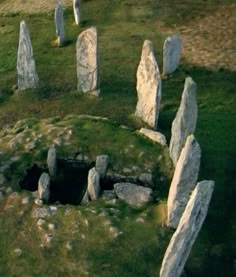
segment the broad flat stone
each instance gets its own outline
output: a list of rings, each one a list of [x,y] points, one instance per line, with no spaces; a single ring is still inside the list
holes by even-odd
[[[186,262],[190,253],[192,247],[196,239],[204,221],[207,214],[208,208],[210,202],[214,187],[214,181],[203,181],[198,183],[193,192],[182,216],[179,224],[177,229],[172,237],[168,247],[165,253],[160,272],[160,277],[179,277],[183,271]]]
[[[80,23],[80,0],[73,0],[73,8],[75,21],[76,25],[79,25]]]
[[[157,128],[161,97],[161,79],[159,69],[154,55],[153,48],[151,41],[145,40],[143,45],[141,59],[137,71],[137,83],[136,87],[138,99],[135,114],[138,118],[139,117],[150,126],[155,129]]]
[[[17,57],[17,81],[18,89],[20,90],[33,89],[38,87],[38,81],[39,83],[38,75],[37,75],[35,63],[33,55],[33,51],[30,38],[29,32],[26,24],[25,21],[21,21],[20,26],[19,43]]]
[[[89,197],[92,199],[90,200],[97,200],[99,196],[100,192],[100,178],[98,173],[95,168],[93,168],[89,170],[88,177],[88,189],[87,189]]]
[[[153,141],[158,143],[162,145],[163,146],[167,145],[166,144],[166,139],[164,135],[162,133],[155,131],[145,128],[141,128],[139,131],[139,132]]]
[[[108,166],[109,162],[109,156],[107,155],[100,155],[96,157],[96,164],[95,166],[96,170],[100,176],[100,177],[104,177],[107,171]]]
[[[50,195],[50,178],[48,174],[46,173],[42,173],[39,179],[38,183],[38,187],[39,199],[44,200],[42,201],[48,202]]]
[[[174,120],[172,124],[171,135],[170,148],[169,146],[170,152],[170,156],[175,166],[178,159],[182,149],[185,143],[187,136],[194,133],[196,125],[197,120],[197,116],[198,110],[196,96],[196,85],[194,81],[193,81],[191,77],[187,77],[185,80],[184,91],[183,91],[181,103]]]
[[[118,198],[124,201],[130,205],[135,207],[139,207],[148,202],[151,201],[152,197],[151,196],[152,190],[153,189],[141,186],[140,186],[130,183],[126,182],[128,183],[118,183],[114,184],[114,191]]]
[[[86,93],[88,92],[97,96],[99,95],[98,80],[98,52],[97,31],[96,27],[91,27],[82,32],[78,37],[76,45],[77,69],[78,86],[78,90]]]
[[[171,36],[168,36],[166,39],[164,43],[163,50],[163,75],[167,75],[173,73],[177,68],[179,64],[181,53],[181,39],[179,36],[175,35]]]
[[[58,0],[57,5],[55,9],[55,24],[56,30],[57,42],[59,46],[63,45],[65,41],[64,28],[64,20],[63,9],[62,4],[60,0]]]
[[[187,136],[187,139],[184,148],[183,148],[179,159],[177,163],[172,181],[170,187],[167,204],[168,210],[168,214],[167,225],[173,228],[177,228],[180,219],[188,202],[190,195],[196,184],[198,177],[200,165],[201,154],[201,150],[199,145],[193,135]]]
[[[55,177],[57,172],[57,165],[56,148],[53,146],[51,146],[48,151],[47,160],[47,164],[50,176]]]

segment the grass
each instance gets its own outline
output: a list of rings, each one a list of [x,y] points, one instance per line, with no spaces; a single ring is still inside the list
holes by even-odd
[[[100,127],[94,122],[77,124],[78,136],[83,129],[82,144],[88,139],[88,134],[93,130],[93,137],[100,139],[89,148],[90,154],[99,153],[98,149],[104,150],[102,142],[106,140],[107,149],[109,153],[118,153],[120,145],[133,144],[133,138],[127,143],[126,133],[122,128],[116,136],[117,125],[124,124],[134,130],[143,125],[133,117],[136,103],[135,76],[140,57],[143,39],[150,39],[154,45],[158,64],[162,69],[162,45],[166,36],[166,29],[175,32],[175,26],[186,25],[195,19],[212,14],[223,5],[227,5],[235,1],[200,0],[196,1],[137,1],[133,0],[121,1],[100,0],[99,4],[95,1],[84,1],[82,8],[82,27],[76,27],[73,23],[72,9],[65,9],[66,35],[68,42],[65,47],[58,48],[54,46],[55,33],[53,21],[53,13],[31,15],[11,14],[0,17],[0,35],[5,38],[0,42],[0,87],[3,93],[0,105],[0,127],[13,126],[19,119],[31,117],[39,119],[55,116],[63,117],[69,114],[88,114],[107,117],[118,123],[104,129],[104,134],[98,132]],[[162,107],[159,124],[160,129],[170,140],[170,128],[180,101],[185,77],[190,74],[198,86],[198,95],[199,115],[196,136],[201,146],[202,152],[201,170],[199,179],[213,179],[216,183],[215,190],[206,221],[194,246],[186,267],[187,276],[231,276],[236,255],[235,235],[236,207],[234,199],[235,195],[236,180],[234,171],[236,130],[235,124],[236,116],[235,111],[236,107],[235,86],[236,73],[225,69],[213,70],[193,66],[183,60],[180,69],[170,78],[163,81]],[[17,272],[22,264],[30,271],[34,267],[36,276],[42,273],[75,275],[81,264],[85,271],[92,267],[92,276],[99,275],[98,268],[102,268],[105,276],[110,276],[112,271],[123,276],[129,275],[150,276],[158,271],[158,261],[149,257],[160,250],[155,248],[159,243],[153,243],[152,238],[156,230],[155,224],[147,223],[136,234],[132,229],[136,223],[130,225],[123,219],[120,224],[129,232],[124,243],[108,241],[105,245],[99,244],[86,251],[86,242],[75,242],[80,252],[73,255],[67,253],[58,240],[57,253],[63,253],[59,263],[50,268],[45,261],[56,256],[52,248],[42,251],[29,244],[33,239],[33,230],[28,233],[31,238],[26,252],[34,249],[36,254],[14,259],[15,268],[10,268],[9,261],[13,259],[12,254],[3,255],[9,244],[17,234],[17,221],[12,210],[12,217],[6,218],[1,216],[1,225],[13,226],[11,232],[1,230],[1,263],[0,272],[2,277],[7,272]],[[97,99],[76,93],[76,85],[75,43],[78,33],[92,25],[97,26],[99,35],[100,68],[101,72],[101,96]],[[40,89],[34,92],[30,91],[18,96],[13,96],[11,88],[16,82],[16,53],[18,42],[18,32],[19,24],[21,19],[25,19],[30,31],[38,74],[40,78]],[[151,149],[141,137],[135,142],[140,148]],[[132,164],[136,162],[134,156],[121,163]],[[65,261],[71,261],[71,272],[67,267],[63,268]],[[37,268],[37,257],[39,257],[42,265]],[[114,145],[110,144],[106,137],[112,138]],[[141,241],[138,250],[135,245],[136,241]],[[150,237],[145,248],[144,240]],[[128,211],[123,206],[124,216]],[[88,129],[85,124],[91,125]],[[117,160],[115,154],[113,160]],[[82,255],[81,259],[77,260]]]

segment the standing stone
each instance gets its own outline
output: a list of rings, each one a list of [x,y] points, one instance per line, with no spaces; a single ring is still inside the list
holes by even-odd
[[[143,45],[141,59],[138,67],[137,74],[137,83],[136,87],[138,96],[138,100],[135,113],[136,116],[141,118],[142,120],[155,129],[157,128],[158,118],[160,108],[161,94],[161,79],[159,69],[154,55],[153,48],[151,41],[145,40]]]
[[[194,133],[196,125],[197,119],[197,114],[198,110],[196,96],[196,85],[194,81],[193,81],[191,77],[187,77],[185,80],[184,91],[183,91],[181,103],[174,120],[172,124],[171,135],[172,133],[170,144],[170,156],[175,166],[178,159],[182,149],[185,143],[187,136]]]
[[[88,193],[91,200],[97,200],[99,196],[100,192],[100,179],[99,175],[96,170],[95,168],[91,168],[93,169],[89,170],[88,179]]]
[[[55,177],[57,172],[57,165],[56,150],[55,146],[51,146],[48,151],[47,160],[47,164],[50,176]]]
[[[98,96],[100,92],[98,88],[98,52],[97,31],[96,27],[91,27],[81,33],[78,37],[76,45],[77,67],[78,90],[85,93],[89,92],[94,95]]]
[[[96,164],[95,166],[96,170],[100,176],[100,177],[104,177],[107,171],[109,160],[109,156],[107,155],[101,155],[96,157]]]
[[[42,201],[48,202],[50,195],[50,178],[48,174],[46,173],[42,173],[39,179],[38,183],[38,187],[39,199],[44,200]]]
[[[76,25],[79,25],[80,23],[80,0],[73,0],[73,8],[75,21]]]
[[[63,9],[61,1],[59,0],[57,3],[57,5],[55,11],[55,22],[56,30],[57,42],[59,46],[61,46],[63,45],[65,41],[64,30],[64,24]]]
[[[213,191],[214,187],[214,181],[203,181],[198,183],[192,194],[190,199],[182,216],[179,224],[177,229],[172,237],[163,259],[160,273],[160,277],[180,277],[191,250],[207,214],[208,208]]]
[[[179,64],[181,52],[181,39],[179,36],[175,35],[167,37],[167,38],[164,43],[163,50],[163,75],[167,75],[173,73],[177,68]]]
[[[35,62],[33,56],[33,51],[30,38],[29,32],[27,27],[25,21],[21,21],[20,26],[19,44],[18,48],[17,61],[17,67],[18,89],[20,90],[33,89],[37,87],[39,81],[38,76],[36,70]]]
[[[183,148],[175,169],[174,175],[171,183],[168,198],[167,204],[168,210],[168,214],[167,225],[173,228],[177,228],[180,219],[188,202],[190,195],[196,184],[198,177],[200,165],[201,154],[201,150],[199,145],[193,135],[187,136],[187,139],[184,148]]]

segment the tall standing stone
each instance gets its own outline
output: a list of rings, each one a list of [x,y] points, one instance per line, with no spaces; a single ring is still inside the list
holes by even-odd
[[[185,143],[187,136],[194,133],[196,125],[197,119],[197,114],[198,110],[196,96],[196,85],[194,81],[193,81],[191,77],[187,77],[185,80],[184,91],[183,91],[181,103],[174,120],[172,124],[171,134],[170,149],[170,156],[175,166],[176,164],[182,149]]]
[[[55,22],[56,30],[57,42],[59,46],[63,45],[65,41],[64,28],[64,23],[63,8],[60,0],[59,0],[55,9]]]
[[[190,195],[196,184],[198,177],[200,165],[201,154],[201,150],[199,145],[193,135],[187,137],[185,145],[177,162],[173,178],[170,187],[167,204],[168,210],[168,214],[167,225],[173,228],[177,228],[181,217],[188,202]]]
[[[181,39],[179,36],[175,35],[167,37],[164,43],[163,50],[163,75],[167,75],[173,73],[177,68],[179,64],[181,52]]]
[[[204,221],[207,214],[208,208],[210,202],[214,187],[214,181],[203,181],[198,183],[193,192],[182,216],[179,224],[177,229],[172,237],[168,247],[165,253],[160,272],[160,277],[180,277],[183,270],[186,262],[190,253],[192,247],[196,239]]]
[[[33,55],[33,51],[30,38],[29,32],[26,24],[25,21],[21,21],[20,26],[19,42],[17,58],[17,67],[18,89],[20,90],[33,89],[37,87],[39,82],[38,75],[37,75],[35,63]]]
[[[99,196],[100,192],[100,177],[98,173],[95,168],[93,168],[89,170],[88,177],[88,186],[87,190],[88,194],[92,201],[93,200],[97,200]]]
[[[158,118],[160,108],[161,94],[161,79],[159,69],[154,55],[153,48],[151,41],[145,39],[142,50],[141,59],[137,71],[137,83],[136,87],[138,96],[138,100],[135,113],[136,116],[139,117],[150,126],[155,129],[157,128]]]
[[[76,25],[79,25],[80,23],[80,0],[73,0],[73,8],[75,21]]]
[[[78,86],[78,90],[85,93],[89,92],[97,96],[99,95],[98,80],[98,45],[97,31],[96,27],[91,27],[81,33],[78,37],[76,45],[77,61],[77,70]]]
[[[56,148],[53,146],[51,146],[48,151],[47,160],[47,164],[50,176],[55,177],[57,172],[57,163],[56,152]]]

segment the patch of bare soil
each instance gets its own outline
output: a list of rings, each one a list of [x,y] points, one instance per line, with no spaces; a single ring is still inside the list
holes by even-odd
[[[23,13],[32,14],[36,13],[47,12],[55,9],[57,1],[58,0],[6,0],[1,4],[0,5],[0,14],[19,13]],[[63,7],[67,6],[72,5],[72,1],[70,0],[61,0]]]
[[[181,35],[183,42],[182,55],[190,64],[217,69],[224,68],[232,70],[236,70],[236,4],[222,6],[218,11],[211,15],[196,19],[186,26],[176,26],[176,31]]]

